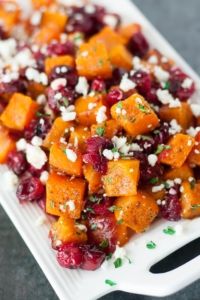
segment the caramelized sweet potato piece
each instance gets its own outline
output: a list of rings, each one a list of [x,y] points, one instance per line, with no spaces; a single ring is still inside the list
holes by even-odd
[[[167,145],[169,149],[164,150],[159,154],[159,158],[160,162],[169,165],[174,168],[179,168],[183,165],[187,158],[193,147],[195,142],[193,138],[188,135],[182,134],[175,134],[171,139]]]
[[[13,1],[1,1],[0,6],[0,15],[1,25],[6,32],[10,33],[13,29],[13,28],[17,23],[19,19],[20,15],[20,11],[18,5]],[[11,5],[13,9],[10,9]]]
[[[118,224],[116,228],[117,244],[118,245],[121,247],[125,245],[129,240],[130,239],[132,234],[131,235],[131,230],[126,226],[123,224]]]
[[[174,119],[176,120],[178,124],[182,127],[183,131],[184,131],[191,126],[192,126],[193,120],[193,116],[192,112],[188,103],[184,102],[182,102],[180,107],[172,108],[171,108],[167,106],[162,106],[159,111],[159,115],[161,119],[168,122]]]
[[[80,126],[75,127],[74,130],[75,131],[71,131],[69,141],[69,143],[74,145],[74,147],[78,147],[81,151],[82,152],[84,152],[86,149],[86,140],[91,137],[91,134],[89,128],[84,126],[78,125]]]
[[[74,220],[69,218],[65,216],[61,216],[56,222],[52,224],[50,232],[50,236],[52,239],[52,244],[54,247],[58,246],[61,242],[62,244],[69,243],[83,243],[87,241],[87,236],[86,231],[80,229],[77,225]]]
[[[9,136],[9,132],[8,129],[7,129],[1,125],[0,126],[0,164],[5,163],[7,159],[9,152],[11,152],[15,147],[15,141]]]
[[[130,196],[137,194],[137,186],[139,178],[139,164],[140,164],[138,160],[123,160],[121,159],[117,161],[109,161],[108,164],[108,169],[107,174],[102,177],[103,184],[105,191],[106,195],[109,197]]]
[[[59,39],[60,31],[59,27],[54,24],[51,23],[44,27],[43,27],[38,31],[36,33],[34,37],[34,42],[39,45],[47,44],[54,40],[58,40]]]
[[[93,194],[98,193],[101,188],[102,184],[101,179],[101,174],[94,169],[92,165],[88,164],[86,164],[83,166],[83,170],[84,176],[88,183],[89,194]]]
[[[78,73],[80,76],[84,76],[90,79],[95,78],[99,76],[103,78],[108,78],[112,76],[112,67],[109,58],[107,50],[104,44],[100,43],[85,43],[80,46],[80,47],[76,60],[76,64]]]
[[[131,70],[132,68],[132,57],[131,53],[122,45],[120,44],[112,48],[109,55],[111,63],[116,67],[125,69],[126,70]]]
[[[77,219],[80,218],[81,212],[83,208],[84,202],[84,196],[86,185],[85,180],[80,178],[75,178],[73,179],[67,176],[62,176],[57,174],[53,172],[49,176],[46,186],[47,199],[46,202],[46,212],[53,215],[59,216],[64,215],[69,218]]]
[[[190,166],[186,163],[184,163],[181,167],[177,168],[174,168],[169,170],[165,172],[165,179],[169,179],[172,180],[178,178],[179,178],[184,181],[185,179],[186,181],[189,177],[193,177],[194,173],[193,175],[193,169],[189,167]]]
[[[33,0],[31,1],[34,8],[36,9],[47,6],[48,7],[56,1],[53,0]]]
[[[189,155],[188,159],[188,163],[191,165],[195,165],[200,166],[200,132],[198,132],[195,138],[195,144],[192,150]]]
[[[66,66],[74,67],[75,62],[73,57],[69,55],[62,55],[64,56],[47,57],[45,60],[45,72],[49,75],[54,67],[63,65]]]
[[[138,94],[134,94],[122,102],[121,101],[111,107],[111,114],[114,119],[121,125],[128,134],[134,137],[140,134],[144,134],[149,132],[156,128],[159,124],[159,119],[151,108],[149,104],[145,101],[143,97]]]
[[[37,83],[33,81],[29,81],[28,84],[28,91],[30,96],[34,99],[36,99],[39,95],[44,94],[45,94],[45,88],[47,88],[43,85],[39,83]]]
[[[165,189],[161,189],[163,190],[157,192],[153,192],[152,189],[153,186],[151,185],[152,186],[148,186],[143,190],[146,192],[156,201],[160,199],[162,199],[160,200],[164,199],[165,193]],[[159,182],[158,185],[160,184]]]
[[[44,28],[50,24],[56,24],[60,31],[61,33],[64,29],[67,21],[67,15],[63,13],[54,11],[46,11],[48,10],[44,11],[43,16],[42,14],[41,26]]]
[[[49,163],[51,167],[52,167],[61,172],[63,172],[69,175],[80,176],[82,175],[82,157],[81,152],[77,149],[73,147],[70,147],[64,144],[60,143],[54,143],[50,149]]]
[[[91,134],[92,136],[96,135],[103,136],[109,139],[110,139],[118,133],[121,129],[121,128],[118,123],[114,120],[110,119],[111,120],[106,121],[103,123],[97,124],[93,124],[91,127]]]
[[[10,100],[9,103],[3,112],[0,117],[0,119],[4,125],[10,129],[16,130],[19,131],[23,131],[25,127],[29,124],[31,120],[34,116],[38,108],[38,104],[29,97],[19,93],[15,93]]]
[[[63,137],[67,132],[69,128],[74,126],[74,123],[72,122],[67,122],[63,121],[61,117],[57,117],[59,118],[56,118],[53,124],[44,141],[43,144],[44,147],[50,149],[51,146],[55,143],[59,142],[61,137]]]
[[[182,185],[183,191],[181,195],[182,215],[183,218],[190,219],[195,217],[200,216],[200,183],[189,183],[188,181],[184,181]]]
[[[150,225],[156,217],[157,216],[159,211],[158,206],[153,198],[148,194],[144,192],[138,192],[138,194],[134,196],[124,197],[120,197],[116,199],[115,204],[115,205],[120,209],[115,211],[115,216],[118,221],[122,220],[123,224],[127,226],[133,230],[138,233],[145,231]]]
[[[126,43],[127,44],[132,36],[136,33],[139,33],[137,32],[141,31],[141,25],[136,23],[130,23],[132,24],[125,25],[120,28],[119,32],[121,36],[122,36]]]

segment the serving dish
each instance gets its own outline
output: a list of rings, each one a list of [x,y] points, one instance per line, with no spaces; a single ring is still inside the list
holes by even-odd
[[[95,272],[95,276],[92,272],[63,270],[57,265],[54,254],[49,247],[48,233],[51,220],[47,220],[38,230],[36,224],[43,213],[37,206],[31,205],[21,206],[19,205],[13,192],[6,189],[3,174],[6,168],[2,167],[0,185],[1,191],[1,203],[32,252],[44,272],[58,295],[60,299],[95,299],[113,290],[123,290],[128,292],[139,293],[158,296],[163,296],[175,292],[200,277],[200,257],[196,258],[184,265],[168,273],[155,275],[149,272],[149,269],[153,264],[180,247],[199,236],[198,226],[200,225],[200,220],[198,219],[191,221],[182,221],[179,223],[180,235],[170,236],[163,236],[162,230],[170,224],[162,221],[155,223],[150,231],[135,238],[126,246],[127,252],[134,262],[132,264],[128,264],[117,270],[110,266],[105,269],[101,269]],[[173,58],[179,66],[193,78],[198,86],[200,81],[198,77],[195,73],[159,34],[131,2],[123,0],[118,0],[118,5],[113,8],[113,0],[105,1],[94,1],[95,3],[103,5],[112,11],[120,14],[127,23],[135,21],[142,24],[146,35],[151,43],[158,45],[158,49],[162,51],[165,55]],[[157,248],[152,251],[148,251],[145,246],[147,242],[152,240],[157,244]],[[105,279],[110,279],[118,284],[112,287],[105,285]]]

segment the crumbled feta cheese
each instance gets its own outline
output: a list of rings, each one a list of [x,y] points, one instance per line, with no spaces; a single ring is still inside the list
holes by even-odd
[[[196,117],[200,117],[200,104],[194,103],[189,105],[191,106],[190,107],[194,116]]]
[[[95,6],[91,4],[87,4],[85,7],[85,12],[89,14],[93,14],[96,10]]]
[[[87,231],[87,227],[85,225],[81,224],[75,224],[75,227],[82,231],[88,232]]]
[[[120,148],[121,148],[125,145],[127,141],[127,137],[120,137],[114,136],[112,139],[112,141],[117,149],[120,150]]]
[[[39,227],[40,226],[41,226],[46,223],[47,219],[46,220],[46,216],[42,216],[44,215],[41,216],[38,218],[37,219],[35,222],[35,225]]]
[[[164,187],[164,184],[159,184],[161,185],[152,187],[152,192],[155,193],[160,191],[164,189],[165,185]]]
[[[168,90],[166,90],[158,89],[156,93],[159,101],[164,105],[167,105],[168,104],[170,108],[180,107],[181,105],[181,101],[180,103],[179,99],[174,99],[172,95],[170,94]]]
[[[77,156],[76,152],[71,149],[68,149],[68,147],[65,151],[67,157],[70,161],[75,162],[77,160]]]
[[[130,146],[130,150],[135,151],[143,152],[141,151],[143,151],[141,147],[136,143],[132,143]]]
[[[41,21],[42,15],[41,11],[35,11],[31,17],[30,21],[31,25],[35,26],[39,25]]]
[[[74,200],[68,200],[65,204],[68,206],[70,211],[74,211],[75,209],[75,205]]]
[[[127,111],[124,109],[122,109],[121,113],[123,116],[127,114]]]
[[[162,56],[161,61],[163,63],[167,63],[168,62],[168,58],[164,56]]]
[[[57,90],[61,87],[65,87],[67,84],[67,80],[64,78],[58,78],[56,79],[51,82],[51,88],[56,91]]]
[[[43,141],[40,137],[36,136],[34,136],[31,141],[31,144],[34,146],[38,146],[38,147],[42,146],[43,142]]]
[[[164,70],[159,66],[156,66],[154,69],[154,74],[158,81],[161,82],[166,82],[169,78],[170,75],[168,74],[170,73]]]
[[[158,159],[157,155],[153,154],[149,154],[151,155],[148,155],[148,162],[150,165],[150,166],[154,167],[156,164],[158,160]]]
[[[62,93],[58,92],[59,93],[56,93],[54,97],[57,101],[62,99],[63,95],[62,97]]]
[[[171,120],[170,124],[169,133],[173,135],[177,133],[181,132],[182,128],[177,122],[176,119],[172,119],[174,120]]]
[[[46,183],[48,179],[49,175],[48,171],[43,171],[40,176],[40,180],[43,184],[47,184]]]
[[[37,169],[41,169],[43,167],[47,160],[47,157],[45,153],[40,147],[27,144],[26,151],[26,158],[29,163],[34,167]]]
[[[158,205],[161,205],[162,204],[162,200],[160,199],[159,199],[156,201]]]
[[[187,129],[186,133],[191,136],[194,137],[195,137],[200,130],[200,127],[193,128],[195,127],[189,127],[191,128]]]
[[[43,105],[46,104],[46,96],[43,94],[41,94],[37,96],[36,100],[39,105]]]
[[[107,158],[109,160],[113,160],[114,156],[114,152],[113,154],[112,150],[106,149],[104,149],[102,155],[103,153],[103,156]]]
[[[104,23],[111,27],[111,28],[115,28],[116,27],[118,23],[118,19],[113,15],[112,15],[106,14],[108,15],[105,15],[103,19]]]
[[[25,151],[27,146],[27,143],[25,139],[23,138],[19,140],[18,140],[16,144],[16,149],[19,151]]]
[[[175,178],[174,181],[175,184],[181,184],[182,183],[182,179],[180,178]]]
[[[60,107],[61,115],[62,119],[64,120],[62,121],[71,121],[76,119],[76,112],[73,110],[75,110],[75,106],[73,105],[71,105],[66,108],[63,106]]]
[[[92,102],[88,104],[88,109],[91,110],[97,106],[97,103],[92,103]]]
[[[174,188],[170,188],[169,193],[171,195],[176,195],[176,190]]]
[[[3,174],[3,175],[5,182],[5,187],[9,189],[13,189],[17,186],[18,182],[19,181],[17,176],[13,171],[9,170],[7,171]]]
[[[174,181],[169,179],[166,181],[166,183],[169,187],[170,188],[174,186]]]
[[[126,92],[130,90],[135,88],[136,86],[136,85],[133,81],[128,78],[128,74],[124,74],[121,81],[119,86],[122,91]]]
[[[200,151],[197,149],[195,149],[194,152],[196,154],[200,154]]]
[[[87,77],[79,77],[78,83],[77,84],[75,88],[75,91],[78,93],[84,95],[82,96],[86,96],[88,94],[89,86],[88,82],[86,78]]]
[[[151,55],[148,60],[149,63],[154,64],[158,64],[158,59],[156,55]]]
[[[193,83],[193,80],[190,78],[185,78],[181,86],[186,89],[190,89]]]
[[[83,51],[81,54],[82,57],[87,57],[89,53],[87,52],[89,51]]]
[[[180,188],[180,192],[183,193],[184,191],[184,187],[182,185]]]
[[[98,124],[103,122],[107,120],[107,116],[106,113],[107,109],[106,106],[101,106],[97,112],[96,116],[96,120]]]

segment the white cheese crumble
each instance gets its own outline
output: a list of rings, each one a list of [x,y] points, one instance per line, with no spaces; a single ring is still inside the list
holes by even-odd
[[[112,160],[114,156],[113,157],[114,152],[113,154],[112,150],[106,149],[104,149],[102,154],[104,154],[102,155],[108,159],[108,160]]]
[[[189,127],[191,128],[187,129],[186,133],[191,136],[194,137],[195,137],[200,130],[200,127],[193,128],[195,127]]]
[[[159,66],[156,66],[154,69],[154,74],[156,78],[159,82],[164,82],[168,81],[169,77],[170,77],[169,72],[168,72],[164,70]]]
[[[97,106],[97,103],[93,103],[91,101],[88,105],[88,109],[91,110]]]
[[[76,152],[71,149],[68,149],[68,147],[65,151],[67,157],[70,161],[75,162],[77,160],[77,156]]]
[[[39,25],[41,21],[42,15],[41,11],[35,11],[31,17],[30,21],[31,25],[35,26]]]
[[[57,90],[61,87],[65,87],[67,84],[67,80],[64,78],[58,78],[56,79],[51,82],[51,88],[56,91]]]
[[[75,205],[74,200],[68,200],[65,204],[69,207],[69,211],[74,211],[75,209]]]
[[[193,83],[193,80],[190,78],[185,78],[181,86],[186,89],[192,88],[191,87]]]
[[[112,139],[112,141],[117,149],[120,150],[120,148],[121,148],[125,145],[127,141],[127,137],[120,137],[114,136]]]
[[[47,100],[45,95],[43,94],[41,94],[37,96],[36,101],[39,105],[42,105],[46,104]]]
[[[40,181],[45,185],[48,179],[49,175],[48,171],[43,171],[40,176]]]
[[[106,113],[107,109],[106,106],[101,106],[98,110],[96,116],[96,120],[98,124],[103,122],[107,120],[107,116]]]
[[[161,185],[152,187],[152,192],[155,193],[160,191],[164,189],[165,185],[164,187],[164,184],[159,184]]]
[[[95,6],[91,4],[87,4],[85,7],[85,12],[89,14],[93,14],[96,10]]]
[[[104,23],[105,23],[112,28],[115,28],[116,27],[118,23],[118,19],[113,15],[112,15],[106,14],[108,15],[105,15],[103,19]]]
[[[130,146],[130,150],[133,151],[137,151],[141,152],[144,150],[136,143],[132,143]]]
[[[128,74],[124,74],[122,78],[119,86],[122,91],[126,92],[130,90],[135,88],[136,86],[136,85],[133,81],[128,78]]]
[[[17,186],[18,182],[19,181],[17,176],[13,171],[9,170],[7,171],[3,174],[3,175],[5,182],[5,184],[6,188],[10,189],[14,189]]]
[[[154,64],[158,64],[158,59],[156,55],[151,55],[148,60],[149,63]]]
[[[75,227],[82,231],[88,232],[87,231],[87,227],[85,225],[81,224],[75,224]]]
[[[174,120],[171,120],[170,124],[169,133],[173,135],[177,133],[181,132],[182,128],[177,122],[176,119],[172,119]]]
[[[26,148],[26,158],[29,163],[34,167],[37,169],[41,169],[43,167],[47,160],[47,157],[45,153],[40,147],[36,146],[35,146],[28,144]]]
[[[86,78],[87,77],[79,77],[78,83],[77,84],[75,88],[75,91],[78,93],[84,95],[82,96],[86,96],[88,94],[89,86],[88,82]]]
[[[33,82],[41,83],[43,85],[47,85],[48,83],[48,78],[46,74],[42,72],[41,74],[38,70],[37,70],[31,67],[30,67],[26,69],[25,74],[26,78],[30,81],[35,81]]]
[[[38,147],[42,146],[43,142],[43,141],[40,137],[36,136],[34,136],[31,141],[31,144],[34,146],[38,146]]]
[[[200,117],[200,104],[194,103],[189,105],[191,106],[190,107],[194,116],[196,117]]]
[[[174,99],[174,97],[168,92],[170,91],[166,90],[158,89],[156,93],[159,101],[164,105],[167,105],[168,104],[170,108],[179,107],[181,106],[181,103],[178,98]]]
[[[158,159],[157,155],[153,154],[149,154],[151,155],[148,155],[148,162],[150,166],[154,167],[156,164],[158,160]]]
[[[25,139],[23,138],[19,140],[18,140],[16,144],[16,149],[19,151],[25,151],[27,146],[27,143]]]
[[[76,119],[76,117],[75,106],[73,105],[71,105],[66,108],[63,106],[60,107],[61,115],[63,121],[71,121]]]

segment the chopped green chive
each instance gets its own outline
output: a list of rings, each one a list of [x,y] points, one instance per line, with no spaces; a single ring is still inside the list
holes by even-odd
[[[197,209],[200,208],[200,204],[195,204],[191,205],[192,210],[193,209]]]
[[[106,260],[110,260],[111,259],[113,254],[111,253],[110,253],[106,256]]]
[[[137,106],[140,111],[146,114],[149,114],[150,112],[149,108],[144,106],[145,105],[143,105],[139,103],[138,106]]]
[[[163,234],[164,233],[168,235],[174,235],[176,232],[174,228],[170,226],[169,226],[163,230]]]
[[[99,245],[101,248],[107,248],[109,244],[108,240],[106,239],[102,241]]]
[[[91,201],[91,202],[99,204],[101,202],[102,198],[101,197],[97,197],[97,196],[92,195],[90,196],[89,197],[89,201]]]
[[[118,150],[117,147],[114,147],[114,149],[113,147],[111,151],[114,153],[119,151]]]
[[[91,230],[94,231],[97,229],[97,224],[93,223],[90,225]]]
[[[117,224],[120,225],[123,223],[123,219],[121,219],[117,221]]]
[[[148,249],[155,249],[156,248],[156,244],[152,241],[151,241],[147,243],[146,246]]]
[[[117,104],[117,108],[118,108],[122,109],[123,106],[122,101],[119,101]]]
[[[106,278],[105,283],[111,286],[113,286],[117,285],[117,283],[109,279],[107,279]]]
[[[171,147],[168,145],[167,145],[162,144],[158,145],[157,149],[155,153],[155,154],[159,154],[165,150],[169,150]]]
[[[39,117],[50,117],[50,114],[38,112],[36,112],[36,116]]]
[[[159,182],[159,178],[157,177],[153,177],[155,178],[152,178],[148,181],[152,184],[155,184]]]
[[[122,208],[115,205],[112,206],[107,209],[111,212],[122,210],[120,209]]]
[[[114,263],[115,268],[118,268],[122,266],[122,259],[121,258],[117,258],[114,262],[113,265]]]
[[[87,212],[89,212],[94,213],[94,212],[93,208],[89,207],[86,207],[84,211]]]
[[[163,87],[163,89],[167,90],[166,89],[168,90],[170,87],[170,83],[168,82],[166,82]]]
[[[98,127],[96,130],[96,134],[99,136],[104,136],[105,130],[106,129],[102,127]]]

